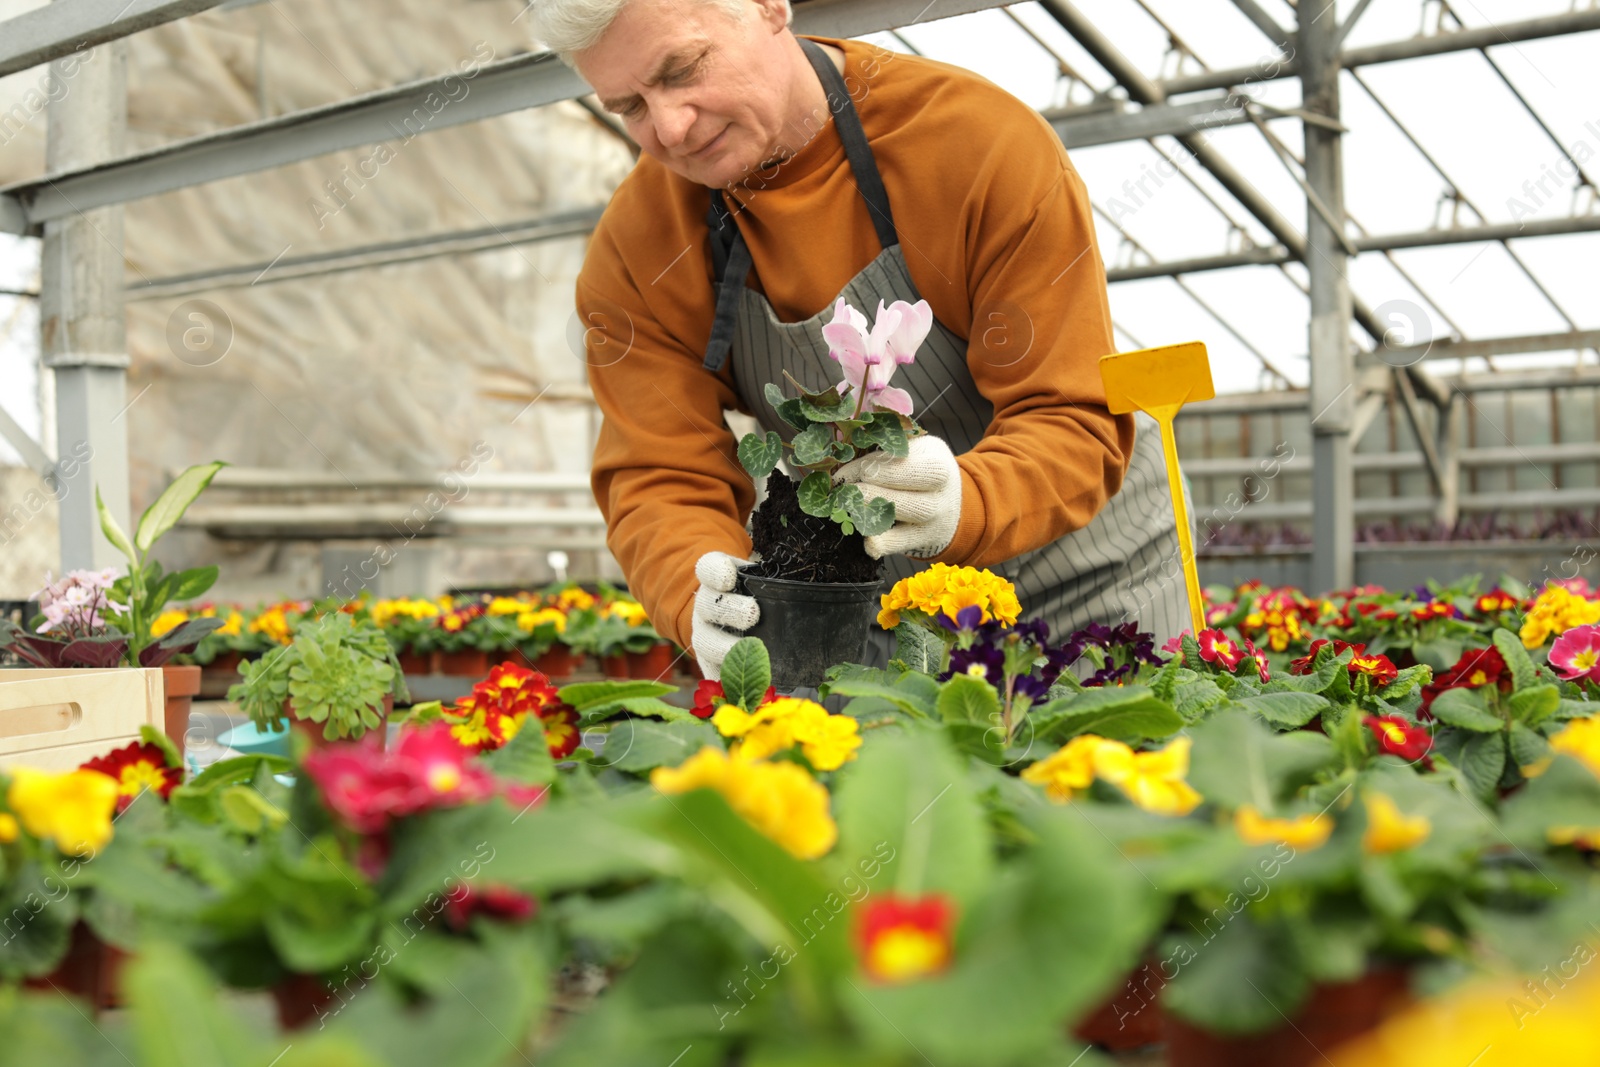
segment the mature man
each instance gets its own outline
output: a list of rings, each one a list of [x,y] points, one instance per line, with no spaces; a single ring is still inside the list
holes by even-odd
[[[1108,414],[1096,359],[1114,350],[1104,277],[1085,190],[1054,133],[1036,113],[992,84],[962,69],[849,41],[799,38],[791,32],[788,0],[534,0],[536,32],[584,77],[645,153],[603,213],[576,288],[593,389],[604,416],[594,459],[593,490],[608,523],[610,547],[661,632],[693,648],[704,672],[715,679],[726,648],[759,616],[755,600],[733,593],[737,567],[751,548],[745,524],[756,490],[736,460],[724,410],[741,410],[790,437],[761,392],[785,370],[814,390],[838,380],[822,330],[840,296],[870,316],[880,301],[927,299],[936,321],[915,363],[901,368],[894,381],[911,392],[922,427],[909,457],[842,471],[867,494],[893,500],[899,522],[866,545],[899,578],[932,560],[991,567],[1016,581],[1026,614],[1046,617],[1058,635],[1091,622],[1135,618],[1162,639],[1179,631],[1188,615],[1154,423]]]

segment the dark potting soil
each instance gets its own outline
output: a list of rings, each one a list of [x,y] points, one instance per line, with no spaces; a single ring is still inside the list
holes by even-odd
[[[801,510],[798,500],[798,484],[780,470],[769,475],[766,498],[752,515],[752,538],[760,560],[746,571],[761,577],[818,583],[823,582],[865,583],[879,580],[883,563],[866,555],[863,538],[858,532],[845,535],[831,519],[812,516]]]

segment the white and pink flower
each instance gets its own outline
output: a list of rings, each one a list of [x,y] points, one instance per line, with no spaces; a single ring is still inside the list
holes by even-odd
[[[844,370],[847,379],[837,385],[840,393],[855,400],[861,411],[879,410],[896,412],[909,417],[912,413],[912,400],[907,391],[888,385],[897,365],[913,363],[918,349],[930,332],[933,321],[932,309],[924,299],[913,304],[898,300],[886,308],[880,300],[875,321],[870,327],[864,315],[841,298],[835,304],[833,320],[822,328],[830,347],[830,355]]]

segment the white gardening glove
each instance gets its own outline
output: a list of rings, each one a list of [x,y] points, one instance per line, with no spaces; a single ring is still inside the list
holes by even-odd
[[[738,569],[751,563],[722,552],[708,552],[697,561],[695,571],[699,584],[694,603],[691,640],[696,659],[705,678],[720,681],[720,667],[728,651],[760,617],[759,606],[754,598],[734,593]]]
[[[961,478],[958,464],[947,443],[937,436],[920,435],[909,440],[909,455],[900,459],[878,451],[840,466],[833,476],[836,483],[857,483],[866,500],[882,497],[895,506],[895,523],[887,532],[865,538],[865,551],[874,559],[897,553],[915,557],[933,557],[946,550],[955,536],[961,509]]]

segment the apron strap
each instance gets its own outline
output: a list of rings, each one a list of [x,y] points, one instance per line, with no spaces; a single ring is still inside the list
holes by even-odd
[[[858,188],[867,205],[882,248],[886,249],[899,244],[887,192],[859,116],[842,75],[822,47],[813,41],[800,37],[800,43],[827,93],[829,107],[834,113],[837,130],[856,180]]]
[[[802,37],[798,40],[823,86],[850,166],[884,250],[899,244],[887,193],[857,111],[843,78],[821,46]],[[717,293],[715,316],[702,367],[713,374],[721,371],[728,359],[738,318],[741,296],[752,267],[753,259],[734,218],[728,210],[721,189],[710,187],[707,220]]]

